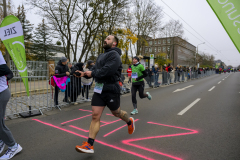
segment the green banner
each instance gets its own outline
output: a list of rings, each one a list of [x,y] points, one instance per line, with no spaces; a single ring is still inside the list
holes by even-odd
[[[28,78],[25,77],[28,77],[26,62],[26,58],[24,40],[23,31],[22,26],[18,18],[12,15],[8,15],[10,16],[5,17],[0,26],[0,38],[4,44],[12,58],[19,72],[20,76],[21,76],[25,86],[28,97],[29,95]]]
[[[207,1],[215,13],[225,29],[231,39],[240,53],[240,0],[207,0]]]

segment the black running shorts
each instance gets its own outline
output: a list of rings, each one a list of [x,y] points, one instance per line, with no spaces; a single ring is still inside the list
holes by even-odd
[[[111,111],[113,111],[117,110],[120,106],[120,94],[109,93],[103,92],[102,94],[94,93],[92,100],[92,101],[91,105],[94,106],[105,106],[103,107],[107,106]]]

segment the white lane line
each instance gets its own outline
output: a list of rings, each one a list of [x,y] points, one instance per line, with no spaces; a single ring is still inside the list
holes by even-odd
[[[197,103],[202,99],[199,98],[197,99],[184,109],[180,112],[179,111],[178,115],[182,115],[195,105]]]
[[[214,85],[212,88],[207,91],[212,91],[215,87]]]
[[[188,88],[190,88],[194,86],[195,85],[191,85],[189,86],[188,86],[184,88],[175,90],[173,93],[183,91],[187,89]]]
[[[220,82],[222,81],[218,82],[218,84],[222,83]]]

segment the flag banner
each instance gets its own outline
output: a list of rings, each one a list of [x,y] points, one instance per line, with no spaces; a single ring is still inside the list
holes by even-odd
[[[28,77],[26,62],[26,58],[24,40],[23,31],[22,26],[18,18],[12,15],[8,15],[10,16],[5,17],[0,26],[0,38],[4,44],[8,51],[13,61],[17,68],[25,86],[28,97],[29,95],[28,78],[22,78],[24,77]]]
[[[207,0],[207,1],[211,7],[222,24],[229,36],[240,53],[240,1],[238,0]]]

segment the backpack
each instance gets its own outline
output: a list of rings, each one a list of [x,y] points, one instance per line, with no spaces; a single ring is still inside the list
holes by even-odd
[[[54,87],[56,87],[56,84],[53,78],[54,77],[50,77],[49,84],[50,85]]]
[[[168,73],[168,68],[170,67],[166,67],[165,69]]]

